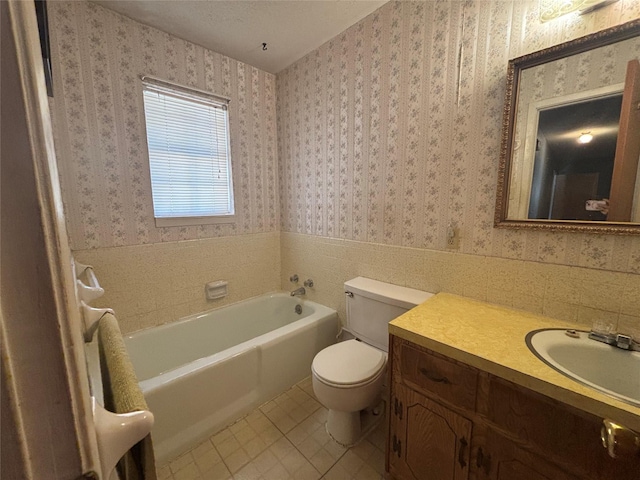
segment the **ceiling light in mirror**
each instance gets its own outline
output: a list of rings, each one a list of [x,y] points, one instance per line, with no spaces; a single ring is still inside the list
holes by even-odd
[[[578,138],[578,142],[584,144],[591,142],[593,140],[593,136],[591,133],[587,132],[586,133],[582,133]]]

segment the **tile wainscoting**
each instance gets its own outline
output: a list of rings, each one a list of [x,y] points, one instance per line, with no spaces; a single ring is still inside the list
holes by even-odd
[[[297,272],[301,279],[313,278],[315,287],[306,291],[309,299],[337,309],[343,322],[345,318],[345,298],[343,292],[343,282],[358,275],[431,292],[449,292],[480,300],[533,312],[590,326],[595,319],[606,319],[617,325],[620,331],[640,333],[640,275],[627,273],[458,253],[387,245],[281,232],[282,289],[290,289],[289,276]]]
[[[96,302],[96,306],[107,306],[115,309],[123,334],[173,321],[190,314],[215,308],[279,289],[280,255],[279,232],[267,233],[142,245],[117,247],[73,251],[75,258],[80,262],[92,265],[101,284],[105,290],[105,295]],[[228,280],[228,295],[223,299],[208,302],[205,298],[205,283],[217,280]]]

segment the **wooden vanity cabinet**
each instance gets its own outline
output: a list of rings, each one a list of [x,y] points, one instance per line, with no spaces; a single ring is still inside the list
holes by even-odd
[[[612,460],[601,445],[599,432],[601,419],[519,386],[391,335],[390,346],[391,393],[389,412],[389,429],[387,455],[387,471],[393,480],[640,480],[640,459]]]
[[[466,418],[414,391],[398,383],[395,387],[392,408],[393,414],[391,424],[389,462],[393,475],[399,479],[420,479],[465,480],[469,478],[469,456],[472,428],[472,422]]]

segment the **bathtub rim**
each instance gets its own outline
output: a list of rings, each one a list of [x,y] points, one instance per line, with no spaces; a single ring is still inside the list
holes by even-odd
[[[294,298],[303,305],[308,304],[328,309],[328,313],[337,310],[309,299],[303,298],[298,296],[292,297],[288,291],[271,291],[226,304],[211,308],[211,309],[187,315],[174,320],[168,321],[159,325],[149,326],[124,334],[123,337],[125,340],[155,330],[165,329],[192,320],[197,319],[207,314],[244,303],[252,302],[262,298],[283,297],[290,298]]]

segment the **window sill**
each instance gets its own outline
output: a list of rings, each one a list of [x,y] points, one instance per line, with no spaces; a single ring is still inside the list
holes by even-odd
[[[155,218],[156,227],[192,226],[215,224],[230,224],[235,223],[236,219],[235,215],[221,215],[219,216],[186,217],[171,217]]]

